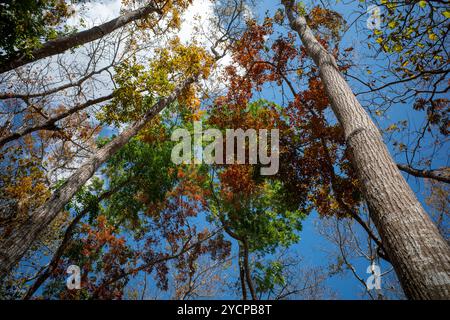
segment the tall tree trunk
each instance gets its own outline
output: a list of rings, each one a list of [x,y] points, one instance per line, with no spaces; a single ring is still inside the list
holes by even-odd
[[[251,277],[251,272],[249,262],[249,252],[248,243],[247,239],[244,239],[243,244],[243,259],[245,275],[248,287],[251,294],[252,300],[257,300],[257,296],[254,288],[253,281]]]
[[[240,278],[242,294],[242,300],[247,300],[246,278],[245,271],[243,255],[243,248],[241,244],[239,242],[239,250],[238,261],[240,274]]]
[[[39,235],[56,217],[70,200],[96,171],[101,165],[105,162],[121,148],[134,136],[153,118],[162,110],[171,103],[191,84],[197,79],[193,75],[184,81],[167,97],[160,100],[139,120],[99,150],[70,177],[59,189],[55,191],[47,202],[42,206],[30,214],[26,221],[22,224],[8,236],[0,241],[0,275],[8,273],[15,264],[22,258]]]
[[[318,67],[324,87],[330,99],[333,111],[344,130],[346,141],[352,156],[352,163],[362,187],[362,191],[371,209],[371,216],[377,228],[385,248],[398,276],[407,297],[413,299],[450,299],[450,249],[404,179],[390,155],[378,129],[358,101],[340,72],[333,56],[325,50],[315,37],[303,16],[294,14],[294,0],[283,0],[291,28],[298,33],[305,48]]]
[[[99,39],[124,26],[131,22],[144,18],[150,14],[156,12],[162,15],[162,10],[152,1],[151,3],[141,8],[126,13],[116,18],[102,24],[83,31],[78,32],[55,40],[49,41],[43,44],[38,48],[32,51],[31,54],[20,52],[13,57],[0,64],[0,74],[32,62],[48,57],[65,52],[67,50]]]
[[[58,266],[62,256],[66,249],[73,239],[72,238],[74,232],[76,227],[85,216],[89,213],[91,209],[90,207],[85,207],[80,213],[76,215],[67,228],[64,234],[63,239],[60,244],[53,256],[48,265],[43,272],[39,275],[35,281],[29,288],[26,294],[24,295],[23,300],[29,300],[33,295],[51,275]],[[129,183],[129,180],[128,180],[121,184],[120,184],[112,189],[104,192],[97,197],[97,203],[99,203],[113,195],[123,187]]]

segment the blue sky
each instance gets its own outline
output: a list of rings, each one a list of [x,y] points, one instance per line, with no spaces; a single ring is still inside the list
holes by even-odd
[[[315,211],[303,221],[303,229],[300,235],[301,239],[299,243],[290,247],[290,252],[301,255],[305,266],[322,266],[326,268],[330,261],[330,257],[326,250],[331,248],[331,244],[322,236],[318,233],[316,225],[322,222]],[[341,48],[355,46],[355,58],[359,62],[363,61],[365,65],[355,69],[357,74],[366,78],[371,76],[366,72],[367,68],[371,70],[373,75],[383,71],[378,67],[379,61],[371,60],[367,58],[372,52],[366,47],[359,44],[366,42],[366,33],[356,29],[356,24],[345,33],[341,43]],[[411,105],[405,104],[397,104],[392,106],[386,114],[375,119],[381,128],[385,128],[398,121],[406,119],[411,127],[420,127],[423,123],[424,113],[412,110]],[[337,298],[344,299],[359,299],[368,297],[361,295],[362,287],[358,280],[348,272],[342,275],[334,276],[328,279],[326,283],[337,294]],[[272,17],[277,8],[281,8],[280,1],[275,1],[266,0],[258,2],[255,13],[261,20],[267,11]],[[350,2],[350,4],[344,4],[340,2],[332,7],[344,16],[348,21],[352,20],[358,1]],[[266,86],[255,98],[261,97],[282,104],[282,99],[278,88]],[[425,187],[422,180],[405,175],[411,187],[424,205]],[[448,146],[433,162],[432,167],[448,166]],[[367,277],[366,270],[368,266],[366,261],[360,259],[353,261],[358,273],[363,277]],[[111,1],[111,12],[102,12],[98,18],[104,20],[118,10],[117,1]],[[405,162],[405,156],[401,154],[393,147],[392,143],[388,142],[388,146],[392,153],[396,155],[396,161]],[[202,212],[196,220],[199,229],[206,224],[203,213]],[[355,81],[349,80],[350,84],[355,92],[359,92],[364,89]],[[422,143],[426,144],[432,141],[430,135],[426,135]],[[130,287],[143,280],[141,276],[130,283]],[[226,296],[221,298],[239,298],[239,292],[235,295]],[[286,33],[287,29],[277,27],[280,32]],[[230,275],[237,276],[231,267]],[[103,134],[110,134],[111,130],[104,130]],[[386,269],[387,265],[382,265],[382,272]],[[358,233],[363,237],[363,233],[359,229]],[[149,287],[151,292],[152,285],[150,283]],[[362,22],[366,21],[363,16]],[[150,276],[148,281],[152,281]]]
[[[317,213],[314,212],[303,221],[303,229],[300,235],[302,241],[290,247],[290,252],[300,255],[303,259],[302,263],[307,267],[320,266],[327,268],[329,263],[333,262],[327,251],[333,246],[322,236],[318,233],[317,226],[321,221]],[[341,42],[341,48],[355,46],[355,56],[364,62],[364,66],[356,69],[360,77],[371,77],[365,70],[370,69],[374,74],[381,72],[378,66],[379,61],[365,59],[373,53],[359,44],[367,40],[365,30],[356,29],[365,23],[365,17],[361,18],[359,26],[356,24],[346,32]],[[331,277],[326,281],[326,285],[334,291],[338,299],[367,299],[368,295],[362,295],[363,287],[352,274],[348,271],[342,274]],[[387,113],[375,119],[380,127],[384,129],[393,123],[407,118],[411,127],[421,127],[424,117],[424,113],[413,111],[410,105],[398,104],[390,108]],[[276,10],[281,7],[280,1],[258,1],[255,14],[261,21],[267,11],[271,17]],[[350,22],[356,16],[354,12],[357,8],[357,2],[346,4],[340,2],[332,8],[341,14]],[[264,98],[282,104],[279,88],[274,88],[267,85],[255,98]],[[424,203],[424,186],[423,181],[405,175],[412,188],[422,203]],[[353,265],[360,276],[365,279],[369,276],[366,272],[369,263],[363,259],[352,260]],[[448,166],[448,155],[443,155],[434,162],[433,167]],[[404,155],[398,155],[392,144],[388,143],[389,148],[399,162],[405,162]],[[349,80],[350,84],[355,93],[365,89],[355,81]],[[201,213],[196,220],[200,227],[206,224]],[[276,26],[276,30],[285,34],[287,29]],[[235,294],[220,298],[234,298],[239,297],[239,293]],[[130,286],[143,280],[139,278],[131,282]],[[231,267],[230,274],[236,278],[237,274]],[[382,263],[382,272],[387,270],[388,266]],[[356,228],[359,235],[364,237],[363,231]],[[428,135],[422,143],[430,142]]]
[[[291,251],[301,254],[305,262],[314,265],[326,265],[330,258],[323,250],[331,245],[317,231],[316,224],[321,222],[315,211],[304,221],[301,236],[301,240],[298,244],[291,247]],[[383,129],[396,122],[407,119],[410,126],[414,128],[422,126],[425,118],[425,113],[412,110],[411,104],[396,104],[384,115],[376,119],[379,126]],[[359,299],[368,297],[361,295],[362,287],[358,280],[347,271],[344,275],[331,277],[326,283],[337,293],[339,299]],[[365,24],[366,17],[361,17],[359,25],[355,24],[343,36],[340,47],[343,48],[352,46],[357,55],[366,56],[371,54],[368,48],[360,44],[367,40],[366,34],[357,28]],[[344,4],[340,1],[331,1],[333,9],[338,12],[350,23],[358,15],[354,13],[357,9],[358,0]],[[277,9],[282,7],[279,1],[258,1],[257,14],[261,19],[267,11],[271,17]],[[412,177],[405,174],[405,177],[421,202],[428,209],[424,200],[424,194],[425,188],[423,180]],[[261,97],[281,103],[280,94],[272,88],[266,88],[261,93]],[[448,144],[442,154],[434,159],[432,167],[448,166]],[[354,261],[354,265],[360,275],[365,278],[370,275],[365,273],[368,266],[367,262],[361,259]],[[374,75],[380,69],[376,66],[379,61],[364,59],[365,68],[372,70]],[[395,158],[398,162],[405,163],[406,159],[388,142],[388,147],[392,154],[396,154]],[[350,80],[350,85],[355,92],[359,92],[365,89],[358,82]],[[430,135],[426,135],[423,141],[424,145],[431,142]],[[382,272],[387,269],[387,265],[381,265]],[[362,70],[362,76],[371,77]],[[359,234],[363,235],[360,229]]]

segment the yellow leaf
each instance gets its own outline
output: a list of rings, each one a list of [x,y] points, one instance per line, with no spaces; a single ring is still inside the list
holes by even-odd
[[[394,130],[398,129],[398,126],[396,124],[392,124],[385,130],[390,131],[396,131]]]
[[[401,52],[403,48],[400,44],[396,44],[394,47],[394,50],[397,52]]]
[[[392,21],[390,22],[389,22],[388,26],[390,29],[394,29],[397,25],[397,21]]]

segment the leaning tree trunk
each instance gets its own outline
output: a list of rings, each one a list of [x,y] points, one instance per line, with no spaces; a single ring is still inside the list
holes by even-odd
[[[41,59],[62,53],[69,49],[97,40],[126,25],[131,22],[147,17],[149,14],[157,12],[162,16],[162,10],[153,2],[143,7],[126,13],[116,18],[102,24],[83,31],[78,32],[62,37],[58,39],[49,41],[43,44],[38,48],[29,53],[23,52],[19,52],[14,56],[0,64],[0,73],[6,72],[24,65]]]
[[[320,76],[334,112],[344,130],[346,141],[352,156],[352,163],[362,187],[363,193],[371,209],[371,216],[377,228],[385,248],[398,276],[407,297],[413,299],[450,299],[450,249],[404,179],[388,151],[376,126],[357,100],[338,68],[335,59],[316,39],[303,16],[294,16],[294,0],[283,0],[291,28],[298,33],[305,48],[320,70]]]
[[[22,224],[8,236],[0,241],[0,276],[8,273],[12,268],[25,254],[40,234],[56,217],[70,200],[96,171],[99,167],[121,148],[134,136],[138,133],[140,129],[168,105],[174,101],[186,88],[196,80],[196,77],[192,76],[184,81],[167,97],[160,100],[139,120],[99,150],[84,164],[57,190],[52,195],[46,203],[31,214],[23,224]]]

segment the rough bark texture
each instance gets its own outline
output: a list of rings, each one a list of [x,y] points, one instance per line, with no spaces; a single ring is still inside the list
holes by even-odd
[[[124,14],[117,18],[95,27],[79,32],[51,41],[46,42],[39,48],[32,51],[31,55],[29,54],[18,53],[17,56],[11,58],[0,65],[0,73],[3,73],[37,60],[65,52],[67,50],[93,41],[99,39],[115,30],[124,26],[131,22],[141,19],[154,12],[161,12],[159,8],[153,3],[146,6]]]
[[[70,200],[104,162],[105,162],[121,148],[134,136],[138,133],[140,129],[162,110],[176,99],[180,94],[184,90],[197,79],[194,77],[189,77],[174,90],[171,95],[157,102],[143,117],[98,151],[71,176],[59,189],[55,191],[47,202],[35,211],[30,214],[29,218],[7,237],[1,240],[0,247],[0,276],[9,272],[16,263],[22,258],[39,235],[56,217]]]
[[[378,129],[358,101],[338,69],[335,59],[319,43],[308,26],[304,17],[294,15],[294,0],[283,0],[291,27],[298,33],[309,55],[320,69],[320,75],[334,112],[344,130],[347,144],[352,154],[352,163],[362,186],[364,195],[371,209],[371,216],[377,228],[385,248],[398,276],[407,297],[413,299],[450,299],[450,249],[404,179],[390,155]]]

